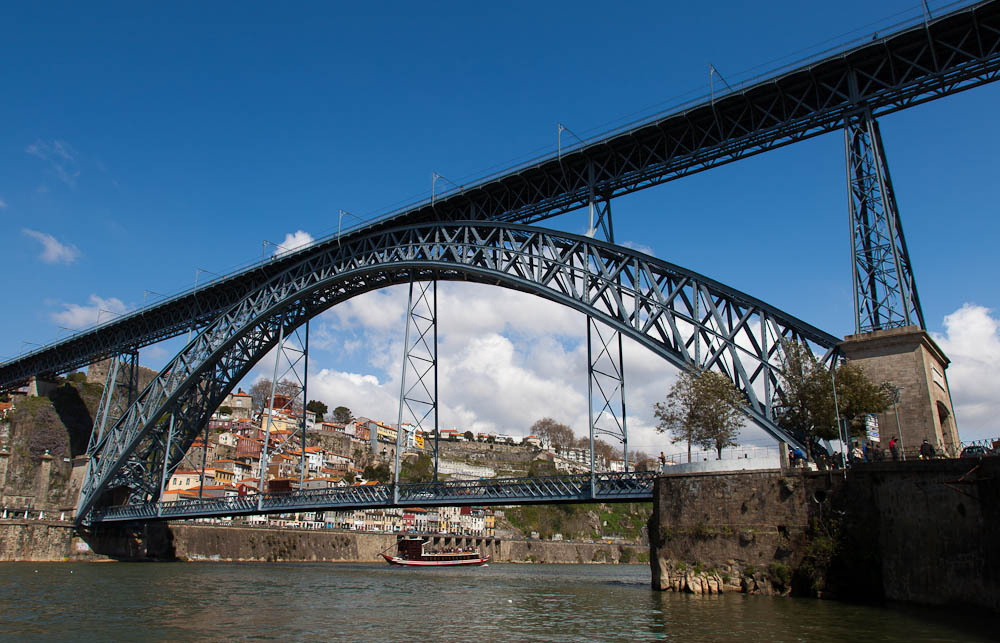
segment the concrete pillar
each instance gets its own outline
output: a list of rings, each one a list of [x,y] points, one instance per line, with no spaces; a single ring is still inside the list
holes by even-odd
[[[5,504],[3,503],[4,491],[6,489],[8,465],[9,463],[10,453],[5,446],[0,449],[0,505]]]
[[[69,484],[71,493],[75,496],[79,495],[81,489],[85,478],[87,467],[90,461],[89,455],[83,455],[72,458],[72,467]],[[75,506],[71,509],[75,511]]]
[[[46,397],[54,390],[59,387],[57,383],[35,377],[33,377],[29,380],[27,396],[31,398],[36,397]]]
[[[924,439],[933,445],[938,454],[957,456],[960,446],[958,430],[945,370],[950,362],[928,333],[915,325],[900,328],[875,331],[847,336],[839,346],[846,358],[859,365],[874,382],[890,381],[895,387],[902,387],[896,407],[878,415],[878,420],[882,444],[887,445],[892,436],[900,436],[907,454],[914,453]],[[899,423],[897,429],[896,411]]]
[[[36,499],[35,507],[42,510],[48,506],[49,488],[49,482],[53,457],[46,451],[41,458],[35,493]]]

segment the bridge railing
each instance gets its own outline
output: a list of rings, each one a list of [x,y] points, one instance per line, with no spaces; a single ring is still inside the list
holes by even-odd
[[[392,484],[383,484],[301,490],[288,493],[252,494],[106,507],[92,510],[89,522],[142,521],[209,516],[229,516],[300,511],[478,504],[506,504],[560,502],[643,500],[651,499],[656,472],[628,472],[624,473],[597,473],[593,479],[593,491],[590,474],[550,476],[530,478],[510,478],[399,484],[398,497]]]

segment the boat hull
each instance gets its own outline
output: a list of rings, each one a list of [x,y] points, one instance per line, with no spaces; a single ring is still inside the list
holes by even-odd
[[[445,567],[468,566],[481,566],[487,564],[490,559],[489,555],[482,558],[477,558],[447,561],[445,560],[413,560],[382,554],[383,558],[391,565],[409,566],[416,567]]]

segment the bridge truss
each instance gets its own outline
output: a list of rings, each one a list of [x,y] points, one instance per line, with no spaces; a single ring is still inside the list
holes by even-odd
[[[651,501],[656,473],[643,472],[599,473],[593,482],[589,474],[520,478],[503,478],[473,481],[389,484],[340,487],[330,489],[297,491],[285,494],[254,494],[224,498],[120,505],[92,510],[91,523],[101,523],[223,517],[298,512],[337,511],[395,507],[484,506],[592,502],[636,502]]]
[[[155,502],[162,485],[225,396],[281,338],[337,303],[371,290],[414,281],[462,280],[496,285],[531,293],[573,308],[650,349],[678,367],[708,369],[726,374],[748,401],[748,417],[779,440],[799,446],[797,439],[773,423],[781,382],[781,341],[804,341],[829,361],[834,358],[837,338],[745,294],[700,275],[633,250],[582,236],[511,224],[466,222],[417,225],[356,237],[321,254],[306,257],[204,328],[161,372],[95,446],[81,494],[78,518],[83,518],[98,504],[147,504]]]
[[[0,390],[18,386],[33,376],[54,375],[185,333],[193,324],[200,329],[305,257],[324,254],[332,245],[376,231],[420,222],[478,220],[530,223],[590,205],[595,191],[609,199],[835,130],[854,127],[861,111],[875,118],[995,81],[1000,73],[1000,0],[976,3],[873,40],[640,123],[467,186],[456,188],[303,250],[270,260],[34,351],[0,366]],[[911,322],[916,312],[904,299],[899,283],[907,283],[905,245],[896,240],[896,254],[852,256],[860,275],[854,280],[860,296],[858,327],[881,328],[909,305]],[[899,270],[879,260],[873,257],[904,257]],[[891,226],[893,203],[889,215],[870,220],[879,226]],[[851,226],[854,237],[866,233],[860,218]],[[877,283],[880,279],[897,290],[882,294]],[[864,192],[885,192],[884,182]],[[898,302],[890,312],[882,305],[891,299]],[[875,289],[868,288],[868,275],[875,275]],[[863,139],[857,152],[868,155]],[[887,240],[897,233],[887,228]]]

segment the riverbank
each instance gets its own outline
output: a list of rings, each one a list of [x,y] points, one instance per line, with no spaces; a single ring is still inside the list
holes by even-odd
[[[0,524],[0,561],[74,561],[110,559],[251,562],[381,562],[380,552],[395,548],[397,534],[330,530],[311,530],[211,525],[178,522],[152,525],[143,533],[105,531],[80,537],[69,522],[30,520],[2,520]],[[627,563],[648,564],[648,553],[644,546],[612,543],[583,543],[427,534],[432,547],[473,547],[491,556],[495,562],[560,564]]]

